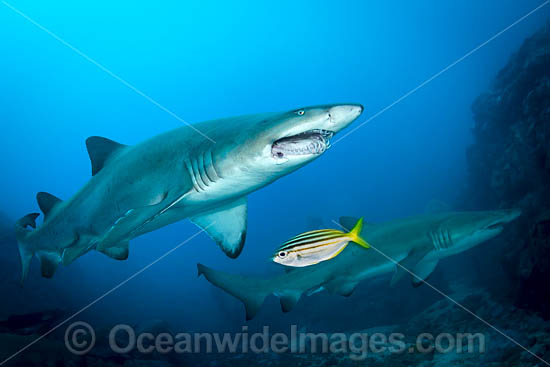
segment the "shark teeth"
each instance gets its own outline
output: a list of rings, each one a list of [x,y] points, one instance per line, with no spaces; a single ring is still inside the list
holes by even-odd
[[[295,135],[282,138],[274,142],[272,146],[272,156],[277,159],[284,159],[288,160],[287,156],[310,155],[316,155],[324,153],[330,146],[330,140],[333,136],[334,132],[328,130],[318,129],[314,129]]]

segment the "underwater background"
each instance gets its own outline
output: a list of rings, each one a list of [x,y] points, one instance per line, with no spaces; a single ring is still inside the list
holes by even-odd
[[[360,103],[366,108],[359,120],[340,136],[381,111],[379,115],[337,143],[318,160],[250,195],[247,240],[242,254],[235,261],[226,257],[206,234],[201,234],[77,316],[98,329],[116,324],[147,325],[178,331],[237,332],[245,325],[256,331],[269,324],[272,331],[287,331],[291,324],[312,331],[349,332],[400,324],[412,335],[418,330],[452,330],[467,323],[474,332],[492,332],[485,355],[444,357],[420,355],[392,356],[371,361],[373,365],[545,365],[427,287],[412,288],[407,281],[390,288],[390,276],[364,281],[349,299],[322,292],[302,299],[292,312],[283,314],[275,297],[269,298],[255,319],[245,323],[242,304],[197,276],[196,263],[235,273],[270,275],[282,270],[268,259],[276,247],[293,235],[315,228],[333,227],[331,221],[343,215],[362,217],[372,223],[425,213],[434,202],[459,211],[520,207],[525,214],[496,238],[476,248],[442,261],[431,278],[432,284],[457,297],[542,358],[550,362],[550,301],[545,281],[550,274],[550,5],[544,6],[391,108],[383,109],[538,6],[542,1],[340,1],[286,1],[270,2],[236,1],[132,2],[128,1],[38,2],[0,1],[0,155],[2,159],[0,215],[0,320],[12,315],[51,312],[56,314],[35,330],[37,336],[110,290],[197,232],[195,225],[185,220],[132,240],[128,261],[116,261],[92,251],[68,266],[60,266],[53,279],[42,279],[35,259],[27,283],[20,288],[20,260],[13,232],[14,220],[38,209],[34,195],[43,190],[66,200],[90,179],[91,169],[84,142],[88,136],[97,135],[132,145],[183,124],[139,93],[144,93],[189,123],[243,114],[290,110],[309,105],[342,102]],[[136,364],[197,365],[215,362],[216,356],[130,356],[120,359],[98,353],[88,358],[55,354],[50,347],[39,353],[29,349],[7,363],[15,365],[43,365],[68,358],[75,365],[129,365]],[[328,355],[273,356],[267,355],[225,356],[218,365],[238,365],[251,362],[295,365],[359,363]],[[5,339],[0,355],[5,359],[33,338]],[[52,343],[63,337],[62,329],[46,338]]]

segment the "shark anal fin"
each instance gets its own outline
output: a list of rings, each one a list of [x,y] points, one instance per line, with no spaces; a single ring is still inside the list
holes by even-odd
[[[247,224],[247,199],[245,197],[231,203],[221,208],[217,208],[201,215],[190,218],[192,222],[199,226],[207,232],[212,237],[225,253],[229,257],[234,258],[238,257],[242,250],[245,241]]]
[[[52,278],[58,266],[61,261],[59,254],[55,253],[41,252],[37,252],[37,256],[39,259],[41,266],[41,273],[43,277],[48,278]]]
[[[116,260],[125,260],[128,258],[129,254],[129,242],[125,242],[115,246],[111,247],[102,249],[100,250],[99,251],[109,257]]]
[[[280,300],[282,311],[285,313],[289,312],[292,310],[299,300],[301,296],[301,292],[286,292],[285,294],[281,295],[280,296]]]
[[[412,277],[412,286],[416,287],[420,286],[433,272],[438,263],[437,259],[428,260],[424,259],[417,264],[413,271],[414,275]]]
[[[332,280],[326,283],[323,287],[330,293],[337,294],[341,295],[345,297],[349,297],[354,291],[358,283],[357,281],[350,281],[343,279],[336,280]]]
[[[410,252],[406,258],[401,261],[396,265],[395,272],[392,278],[390,285],[394,286],[408,273],[412,273],[417,265],[431,250],[431,246],[425,246],[423,247],[414,249]]]
[[[92,176],[96,175],[104,166],[107,160],[117,151],[126,146],[106,138],[96,136],[92,136],[86,140],[86,144],[89,156],[91,161],[92,171]]]
[[[48,215],[55,206],[62,202],[62,200],[51,194],[44,192],[39,192],[36,197],[37,199],[38,204],[40,208],[44,214],[44,219],[45,221],[48,216]]]

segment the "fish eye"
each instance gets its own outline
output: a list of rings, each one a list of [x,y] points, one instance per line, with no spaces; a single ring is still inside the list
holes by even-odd
[[[283,258],[285,258],[286,257],[288,253],[286,251],[282,251],[278,253],[278,257]]]
[[[302,116],[306,113],[305,112],[304,110],[299,110],[295,112],[297,115]]]

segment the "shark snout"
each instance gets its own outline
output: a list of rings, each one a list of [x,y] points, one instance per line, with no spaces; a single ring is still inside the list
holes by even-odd
[[[522,210],[518,208],[514,208],[516,209],[511,209],[503,210],[502,213],[502,217],[501,221],[505,223],[507,223],[512,221],[519,217],[522,213]]]
[[[336,105],[329,108],[328,112],[328,116],[331,123],[338,126],[342,128],[346,126],[360,116],[363,111],[363,106],[360,104],[343,104],[341,105]]]

